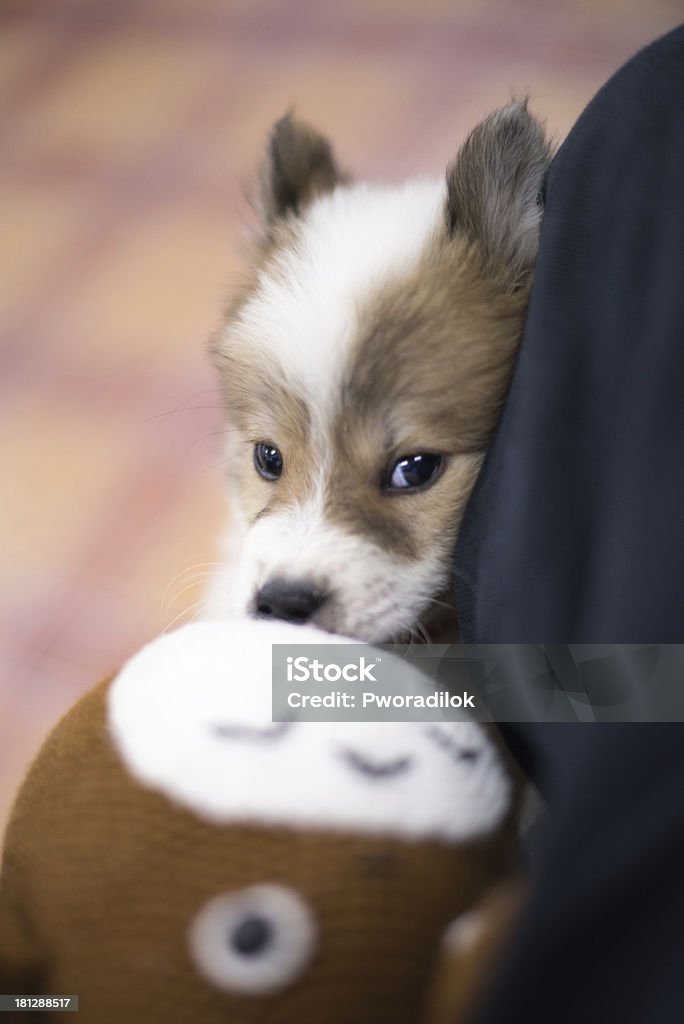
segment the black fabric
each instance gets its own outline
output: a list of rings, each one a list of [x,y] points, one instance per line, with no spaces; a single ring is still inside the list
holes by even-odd
[[[596,95],[557,154],[547,177],[545,213],[534,288],[516,372],[498,431],[464,519],[457,555],[457,596],[463,641],[481,643],[675,643],[684,641],[684,26],[639,53]],[[678,725],[568,725],[509,726],[511,743],[546,791],[549,808],[535,862],[532,896],[509,957],[482,1019],[487,1024],[543,1021],[659,1024],[684,1020],[684,729]]]

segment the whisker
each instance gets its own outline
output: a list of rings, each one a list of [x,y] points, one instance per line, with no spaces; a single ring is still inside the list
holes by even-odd
[[[456,611],[455,605],[433,598],[428,598],[428,603],[437,605],[449,609],[447,610]]]
[[[167,410],[147,417],[143,422],[148,422],[180,412],[189,411],[215,409],[220,410],[226,407],[222,404],[215,406],[190,406],[180,405],[170,410]],[[216,388],[212,389],[207,389],[193,394],[187,397],[184,401],[190,401],[203,395],[212,394],[222,394],[223,388]]]
[[[210,432],[195,439],[187,448],[185,454],[188,455],[196,445],[208,439],[220,436],[224,436],[237,431],[237,428],[224,427],[219,430]]]
[[[181,610],[174,618],[162,631],[161,635],[163,636],[171,630],[176,623],[186,615],[190,615],[193,611],[198,610],[195,616],[188,620],[194,622],[205,604],[205,599],[202,599],[185,609]]]
[[[426,627],[421,623],[417,622],[415,627],[422,639],[423,643],[427,644],[431,644],[431,640],[430,635]]]
[[[453,572],[453,576],[463,582],[467,586],[470,591],[474,591],[474,583],[471,577],[467,573],[460,569],[454,567]]]
[[[199,411],[225,411],[225,406],[221,405],[197,405],[193,406],[183,406],[148,416],[143,422],[147,423],[182,412]]]
[[[177,582],[182,580],[182,577],[189,573],[209,567],[220,567],[221,563],[218,561],[209,561],[211,562],[197,563],[193,564],[182,569],[173,577],[167,586],[160,602],[160,616],[163,620],[168,609],[165,603],[171,590]]]
[[[223,459],[204,468],[203,472],[211,471],[223,466],[228,466],[232,463],[241,458],[242,453],[237,453],[224,459]]]
[[[211,570],[196,574],[188,581],[186,581],[186,585],[167,603],[162,614],[161,621],[163,622],[166,618],[174,604],[188,591],[202,584],[214,574]]]

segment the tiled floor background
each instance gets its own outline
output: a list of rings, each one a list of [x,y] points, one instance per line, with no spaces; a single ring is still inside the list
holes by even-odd
[[[395,177],[442,167],[472,123],[515,89],[528,89],[560,139],[597,86],[633,51],[680,20],[681,0],[280,0],[1,0],[0,28],[0,827],[20,773],[48,727],[77,696],[148,638],[194,612],[203,572],[215,556],[214,538],[222,516],[218,396],[202,347],[217,318],[246,211],[242,193],[269,124],[290,105],[331,133],[345,164],[363,174]]]

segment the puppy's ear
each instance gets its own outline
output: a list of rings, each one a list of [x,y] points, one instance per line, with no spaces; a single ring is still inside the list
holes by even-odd
[[[540,193],[543,176],[550,159],[550,147],[541,124],[528,112],[526,100],[514,101],[487,117],[470,133],[453,163],[447,169],[447,223],[450,233],[462,233],[479,245],[486,258],[505,262],[514,276],[529,273],[534,266],[542,211]]]
[[[260,191],[262,217],[267,227],[288,214],[297,215],[317,196],[330,191],[344,178],[338,171],[331,146],[325,138],[289,113],[275,124],[270,133],[266,157],[261,168]]]

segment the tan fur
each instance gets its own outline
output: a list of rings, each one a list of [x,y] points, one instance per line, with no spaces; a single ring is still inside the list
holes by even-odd
[[[412,275],[373,297],[362,314],[363,326],[341,395],[334,429],[335,447],[332,460],[336,472],[328,496],[327,508],[331,521],[360,529],[377,542],[406,557],[416,557],[422,547],[440,543],[445,559],[450,555],[461,515],[504,398],[521,328],[528,293],[507,291],[500,275],[485,266],[477,251],[463,240],[445,238],[430,248]],[[384,493],[378,486],[387,467],[403,453],[432,450],[447,457],[447,467],[437,487],[410,495]]]

